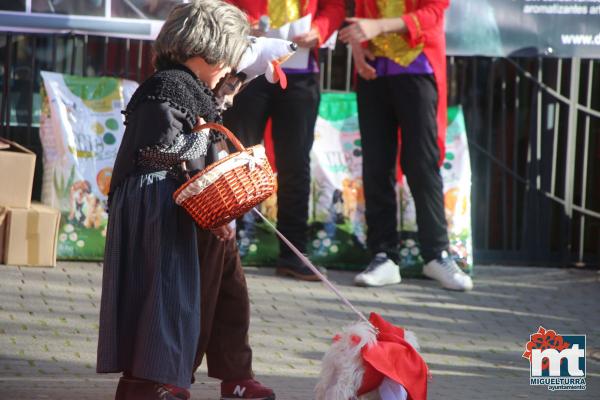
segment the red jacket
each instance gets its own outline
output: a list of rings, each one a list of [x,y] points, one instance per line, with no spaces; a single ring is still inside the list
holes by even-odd
[[[312,25],[318,29],[320,38],[319,45],[325,42],[333,32],[339,28],[345,18],[345,0],[300,0],[303,15],[312,14]],[[247,14],[251,23],[256,23],[262,15],[268,15],[268,0],[226,0],[231,4],[235,5]]]
[[[449,0],[405,0],[406,12],[402,17],[408,29],[406,36],[409,46],[414,47],[422,43],[424,44],[424,52],[433,69],[438,89],[438,143],[440,150],[440,164],[445,158],[445,141],[447,121],[447,96],[446,73],[446,49],[444,27],[444,11],[449,5]],[[376,0],[356,0],[356,16],[363,18],[380,18]]]

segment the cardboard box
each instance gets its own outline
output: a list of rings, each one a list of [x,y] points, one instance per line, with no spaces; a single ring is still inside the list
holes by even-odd
[[[59,210],[34,202],[29,209],[17,208],[8,208],[8,217],[5,223],[6,227],[4,243],[4,263],[9,265],[30,266],[45,266],[52,267],[56,265],[56,254],[60,215]]]
[[[36,158],[34,153],[22,146],[14,142],[0,138],[0,205],[10,207],[29,208],[31,203],[31,198]]]

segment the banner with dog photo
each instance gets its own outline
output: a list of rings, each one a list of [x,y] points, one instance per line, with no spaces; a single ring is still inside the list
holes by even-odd
[[[57,253],[59,260],[102,260],[104,251],[107,217],[105,209],[113,165],[122,137],[124,128],[120,111],[125,107],[138,85],[136,82],[108,77],[84,77],[41,71],[44,85],[42,89],[42,112],[40,124],[40,135],[44,156],[44,176],[42,188],[42,202],[61,210],[62,214]]]

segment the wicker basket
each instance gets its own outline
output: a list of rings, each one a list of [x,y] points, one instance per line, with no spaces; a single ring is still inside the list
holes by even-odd
[[[208,128],[217,130],[225,134],[228,138],[239,151],[228,156],[210,165],[194,176],[173,194],[173,199],[189,213],[200,227],[204,229],[212,229],[223,225],[241,216],[272,195],[277,189],[276,179],[266,157],[265,150],[262,145],[245,148],[232,132],[223,126],[215,123],[206,123],[195,128],[194,133]]]

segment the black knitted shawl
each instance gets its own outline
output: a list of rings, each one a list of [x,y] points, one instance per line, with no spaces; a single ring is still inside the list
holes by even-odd
[[[194,73],[183,65],[172,65],[155,73],[138,87],[124,111],[126,130],[116,160],[111,181],[111,193],[123,182],[126,177],[135,173],[137,168],[136,159],[138,150],[150,146],[168,146],[173,142],[178,134],[189,134],[196,124],[198,115],[208,122],[223,123],[215,97],[211,89],[196,77]],[[174,112],[185,120],[183,132],[165,131],[154,129],[145,122],[143,116],[136,115],[136,111],[143,102],[165,102]],[[221,133],[211,131],[211,142],[223,140]]]
[[[139,104],[146,101],[162,101],[167,102],[174,108],[184,113],[191,124],[195,125],[197,116],[201,116],[208,122],[222,122],[217,103],[213,92],[205,83],[196,78],[192,71],[182,65],[174,65],[169,68],[158,71],[140,85],[132,97],[123,113],[126,118],[133,113]]]

